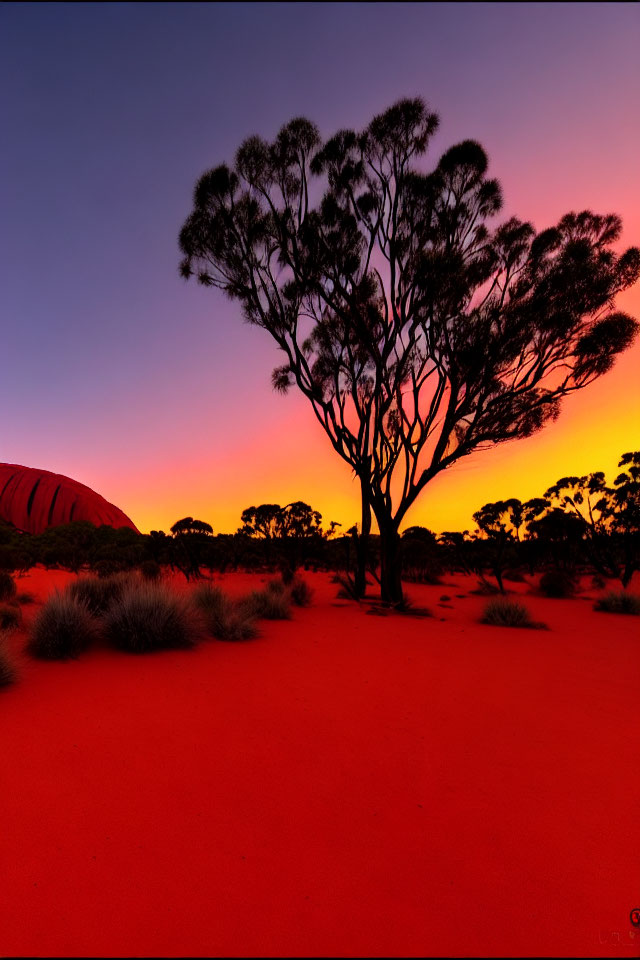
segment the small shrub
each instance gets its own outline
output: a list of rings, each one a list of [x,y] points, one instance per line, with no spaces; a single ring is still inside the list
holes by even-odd
[[[354,600],[359,602],[360,598],[357,592],[354,580],[349,575],[339,574],[332,578],[332,581],[340,585],[340,589],[338,590],[337,597],[341,599],[345,599]]]
[[[290,588],[291,599],[294,605],[304,607],[309,606],[312,600],[313,594],[313,590],[305,580],[296,576],[293,581]]]
[[[481,619],[482,623],[496,626],[530,628],[537,629],[546,629],[545,625],[532,620],[529,612],[525,606],[520,602],[501,597],[492,600],[487,603]]]
[[[477,581],[477,587],[469,592],[472,594],[483,596],[493,596],[500,593],[499,586],[492,584],[483,577]]]
[[[143,579],[154,582],[160,580],[162,573],[162,567],[154,560],[147,560],[142,562],[139,567],[140,573]]]
[[[576,591],[576,583],[574,577],[566,571],[555,569],[547,571],[541,576],[539,586],[540,592],[545,596],[551,598],[565,598],[573,596]]]
[[[591,579],[591,589],[602,589],[606,586],[606,582],[603,576],[599,573],[595,573]]]
[[[85,603],[67,592],[55,591],[37,614],[32,624],[27,649],[33,657],[52,660],[74,658],[87,649],[100,635],[100,625]]]
[[[130,581],[119,596],[111,603],[104,617],[105,636],[112,645],[121,650],[134,653],[145,653],[159,650],[189,648],[194,646],[198,638],[198,625],[188,601],[173,592],[165,586],[144,581]]]
[[[0,602],[4,602],[9,601],[15,598],[17,591],[16,585],[12,576],[5,571],[0,571]]]
[[[525,583],[526,579],[522,571],[516,568],[509,568],[504,571],[502,575],[503,579],[510,582],[521,583]]]
[[[268,581],[264,589],[270,593],[281,596],[286,594],[288,587],[288,583],[281,577],[273,578]]]
[[[8,604],[0,604],[0,630],[12,630],[18,628],[21,618],[21,614],[19,608]]]
[[[640,596],[631,593],[611,591],[600,598],[594,603],[594,610],[599,611],[640,616]]]
[[[269,585],[265,590],[252,592],[242,602],[242,607],[250,612],[256,619],[282,620],[291,618],[290,599],[288,592],[282,592],[275,587],[270,589]]]
[[[82,576],[71,582],[66,588],[66,592],[71,596],[84,603],[94,615],[101,616],[106,612],[111,603],[120,597],[127,584],[131,581],[126,575],[113,575],[104,579],[96,576]]]
[[[280,576],[284,587],[288,586],[292,583],[295,576],[295,566],[289,561],[284,560],[279,564]]]
[[[203,618],[208,632],[217,639],[228,641],[240,641],[254,638],[258,633],[255,621],[255,611],[249,608],[244,601],[234,602],[219,588],[206,583],[198,586],[192,591],[191,597],[193,603]]]
[[[191,602],[202,616],[209,632],[215,636],[219,623],[225,617],[231,602],[221,589],[213,586],[209,583],[201,583],[194,588],[191,593]]]
[[[258,634],[255,614],[252,608],[241,601],[234,603],[230,601],[219,619],[214,636],[220,640],[236,642],[255,638]]]
[[[13,663],[6,649],[4,638],[0,636],[0,687],[8,686],[15,681],[17,674]]]
[[[408,582],[415,583],[433,585],[438,585],[442,584],[442,577],[443,571],[442,566],[437,560],[402,567],[402,579]]]

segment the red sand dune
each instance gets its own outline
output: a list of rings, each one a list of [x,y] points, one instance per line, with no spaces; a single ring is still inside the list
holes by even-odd
[[[638,625],[634,618],[595,613],[586,599],[556,600],[526,597],[533,616],[548,623],[550,631],[492,628],[476,623],[485,599],[467,595],[473,580],[449,576],[446,586],[408,588],[415,601],[428,604],[441,620],[373,616],[335,598],[336,586],[321,574],[307,576],[316,591],[314,607],[297,611],[292,622],[263,623],[261,639],[240,645],[208,641],[193,651],[134,657],[99,648],[69,663],[39,663],[20,656],[21,680],[0,695],[3,737],[1,843],[0,953],[14,955],[316,955],[345,956],[492,955],[637,956],[640,942],[628,913],[640,904],[638,721]],[[34,570],[18,586],[42,596],[71,575]],[[236,592],[258,584],[258,576],[232,575],[219,579]],[[442,593],[450,594],[452,608],[437,606]],[[24,644],[24,632],[12,636],[16,650]],[[38,607],[24,607],[27,622]]]

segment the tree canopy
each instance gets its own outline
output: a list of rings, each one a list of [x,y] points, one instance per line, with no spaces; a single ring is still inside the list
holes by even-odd
[[[302,501],[295,501],[283,507],[277,504],[263,504],[257,507],[253,506],[247,508],[242,512],[241,519],[243,525],[238,532],[251,536],[265,539],[302,538],[323,535],[321,524],[322,520],[321,514]]]

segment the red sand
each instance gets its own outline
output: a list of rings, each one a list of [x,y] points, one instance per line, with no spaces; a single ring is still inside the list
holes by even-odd
[[[640,952],[640,931],[630,925],[629,911],[640,906],[640,827],[638,745],[638,624],[635,618],[595,613],[587,601],[525,598],[534,616],[550,625],[549,631],[490,628],[476,623],[484,598],[454,596],[475,586],[469,578],[447,577],[447,586],[408,588],[415,601],[429,605],[441,620],[373,616],[335,598],[336,588],[325,575],[308,575],[316,593],[314,607],[296,611],[293,622],[264,623],[260,640],[242,644],[206,643],[192,651],[137,657],[99,649],[69,663],[39,663],[20,656],[21,680],[0,695],[3,741],[0,859],[4,879],[0,905],[1,955],[232,956],[494,955],[635,956]],[[70,575],[34,570],[18,586],[42,596]],[[224,584],[237,591],[258,584],[260,577],[229,575]],[[437,606],[442,592],[451,595],[453,608]],[[25,643],[22,632],[11,640],[17,650]],[[27,623],[38,607],[24,607]]]

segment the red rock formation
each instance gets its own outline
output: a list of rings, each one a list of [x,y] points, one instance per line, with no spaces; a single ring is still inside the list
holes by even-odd
[[[43,470],[12,464],[0,464],[0,518],[12,524],[21,531],[37,534],[49,527],[76,521],[87,521],[97,526],[128,527],[139,533],[131,520],[117,507],[107,501],[88,487],[72,479]]]

